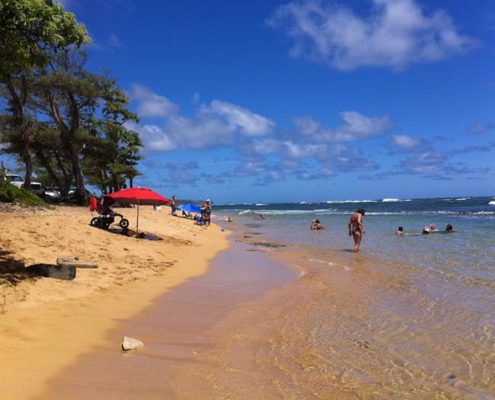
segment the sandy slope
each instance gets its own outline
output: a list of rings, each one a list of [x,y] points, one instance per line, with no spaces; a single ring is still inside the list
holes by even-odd
[[[226,233],[216,226],[205,228],[196,226],[189,220],[171,217],[167,208],[155,212],[151,207],[141,207],[140,229],[158,236],[164,240],[143,240],[93,228],[88,225],[91,216],[87,209],[60,207],[46,212],[19,211],[15,212],[0,212],[0,272],[13,263],[29,265],[39,263],[55,263],[57,256],[72,256],[98,262],[99,269],[78,269],[76,279],[71,281],[43,278],[36,280],[27,279],[15,286],[0,284],[0,347],[0,392],[3,398],[27,398],[42,391],[48,379],[94,346],[118,346],[118,343],[106,343],[105,334],[118,320],[131,318],[160,294],[191,277],[205,272],[210,259],[227,246]],[[135,223],[135,209],[118,210],[130,218],[132,228]]]

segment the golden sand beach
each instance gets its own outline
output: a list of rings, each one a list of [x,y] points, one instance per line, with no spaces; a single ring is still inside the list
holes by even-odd
[[[227,233],[214,225],[208,228],[195,226],[192,221],[170,216],[168,207],[155,212],[151,207],[141,207],[140,229],[157,236],[162,240],[142,240],[90,227],[91,212],[84,208],[58,207],[51,210],[21,210],[0,212],[0,267],[3,272],[39,263],[54,264],[59,256],[70,256],[99,263],[97,269],[78,269],[75,280],[61,280],[50,278],[24,278],[14,284],[4,281],[0,286],[0,300],[1,312],[0,341],[2,348],[0,358],[0,391],[2,398],[23,399],[38,395],[46,390],[47,382],[60,371],[91,350],[107,344],[105,334],[120,321],[131,318],[150,305],[155,298],[192,277],[203,274],[208,268],[209,262],[217,253],[228,246]],[[135,226],[135,209],[119,209],[131,221],[131,227]]]

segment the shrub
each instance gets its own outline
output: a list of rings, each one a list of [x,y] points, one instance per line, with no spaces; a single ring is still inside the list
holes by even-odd
[[[44,201],[34,193],[18,188],[11,184],[6,181],[0,181],[0,202],[14,203],[16,204],[28,206],[37,206],[46,207],[47,205],[45,201]]]

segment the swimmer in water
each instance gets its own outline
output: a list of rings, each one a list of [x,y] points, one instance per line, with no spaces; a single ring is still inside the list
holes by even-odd
[[[451,233],[456,232],[456,231],[453,226],[454,225],[448,224],[447,225],[445,229],[446,234],[447,233]]]
[[[362,238],[365,233],[365,229],[364,225],[363,220],[365,214],[365,210],[359,209],[354,213],[353,213],[350,219],[348,226],[349,232],[349,236],[352,236],[354,241],[354,252],[358,252],[360,250],[360,246]]]
[[[313,221],[312,221],[310,229],[313,230],[321,230],[325,229],[323,225],[321,224],[319,220],[315,220]]]

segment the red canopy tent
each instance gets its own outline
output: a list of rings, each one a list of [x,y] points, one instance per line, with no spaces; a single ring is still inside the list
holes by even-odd
[[[139,209],[140,205],[151,205],[155,206],[164,205],[170,202],[168,199],[156,192],[155,192],[148,188],[129,188],[105,195],[104,197],[123,204],[133,204],[137,205],[137,219],[136,232],[138,232],[139,222]]]

